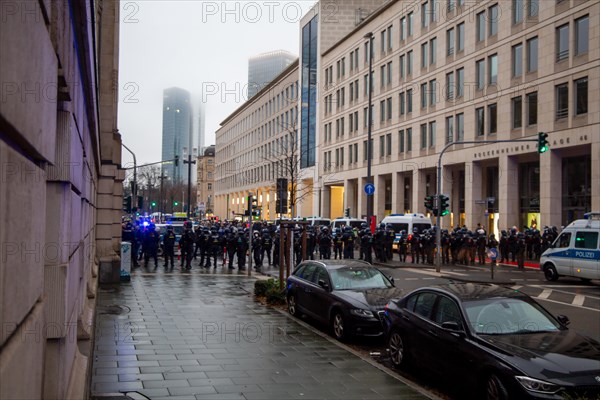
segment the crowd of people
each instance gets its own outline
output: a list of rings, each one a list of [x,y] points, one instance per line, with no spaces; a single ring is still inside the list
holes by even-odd
[[[264,265],[280,266],[280,244],[291,251],[292,261],[295,266],[303,259],[361,259],[371,263],[375,260],[384,263],[397,255],[400,262],[418,264],[433,264],[436,251],[436,227],[420,231],[415,227],[412,232],[395,232],[389,224],[380,224],[372,233],[365,222],[359,229],[346,226],[332,230],[328,226],[296,225],[282,231],[279,225],[265,222],[252,222],[252,229],[245,223],[237,221],[203,221],[194,225],[191,221],[184,221],[182,235],[176,235],[173,225],[167,224],[164,233],[150,221],[123,222],[123,240],[132,242],[132,266],[139,267],[142,260],[145,268],[152,259],[155,270],[159,265],[159,253],[161,253],[164,268],[173,270],[177,262],[182,270],[190,270],[196,261],[199,268],[215,268],[220,264],[231,269],[245,270],[248,256],[252,258],[254,268],[259,272]],[[484,265],[488,259],[493,263],[516,262],[523,269],[525,260],[538,260],[543,252],[557,238],[558,232],[555,227],[546,227],[542,230],[525,228],[521,232],[515,227],[502,231],[498,239],[478,225],[473,232],[462,226],[451,230],[443,229],[440,234],[441,240],[440,245],[442,264]],[[287,261],[290,253],[283,251]],[[176,260],[176,253],[180,253]]]

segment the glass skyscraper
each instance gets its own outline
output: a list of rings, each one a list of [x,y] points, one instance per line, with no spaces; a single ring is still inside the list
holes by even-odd
[[[167,164],[163,166],[163,174],[169,178],[173,182],[187,181],[187,166],[182,163],[183,152],[183,148],[186,147],[189,154],[192,150],[192,111],[190,93],[184,89],[173,87],[163,91],[163,124],[162,147],[162,160],[173,160],[177,154],[180,160],[179,165],[171,164]]]
[[[301,168],[313,167],[315,164],[316,130],[317,108],[317,72],[318,16],[314,16],[302,29],[301,89]]]
[[[280,50],[257,55],[259,56],[250,58],[248,64],[248,100],[265,87],[294,61],[296,60],[296,56],[286,51]]]

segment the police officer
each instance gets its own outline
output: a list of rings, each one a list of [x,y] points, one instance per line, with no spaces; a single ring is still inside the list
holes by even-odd
[[[191,270],[191,262],[193,255],[194,244],[196,240],[194,233],[192,229],[190,221],[184,221],[184,231],[181,237],[179,242],[181,250],[182,264],[185,257],[185,266],[182,265],[182,269]]]
[[[271,254],[273,242],[271,234],[267,228],[265,228],[262,232],[261,245],[262,249],[261,260],[261,266],[264,259],[265,253],[266,253],[268,261],[268,265],[272,264]]]
[[[476,234],[478,234],[476,243],[477,253],[479,264],[479,265],[483,265],[485,264],[486,256],[486,235],[484,230],[483,229],[479,229]]]
[[[495,238],[495,236],[492,232],[489,236],[489,238],[486,245],[488,249],[495,249],[497,248],[499,243],[498,242]],[[494,266],[496,265],[496,258],[491,258],[491,265]]]
[[[441,239],[441,251],[442,263],[445,264],[449,264],[450,262],[450,236],[447,229],[443,229],[445,230],[442,230]]]
[[[260,235],[258,231],[254,231],[252,241],[252,252],[254,263],[254,267],[253,267],[256,271],[260,271],[262,264],[262,253],[263,255],[262,243]]]
[[[520,270],[524,270],[524,265],[526,250],[526,243],[524,235],[521,231],[516,236],[516,245],[515,243],[516,251],[516,258],[518,267]]]
[[[414,263],[418,264],[419,262],[419,256],[421,252],[420,246],[421,246],[419,231],[417,227],[413,228],[413,232],[410,238],[410,250],[412,262],[414,265]]]
[[[143,242],[144,250],[144,266],[147,267],[150,256],[154,261],[155,266],[154,269],[156,269],[158,265],[158,260],[157,253],[159,240],[159,236],[157,232],[154,224],[150,224],[147,228],[144,238],[144,244]]]
[[[408,241],[407,234],[406,230],[401,230],[400,235],[398,243],[398,250],[400,262],[406,262],[407,253],[408,249]]]
[[[229,262],[228,269],[234,269],[233,262],[236,251],[236,244],[237,240],[236,235],[234,229],[236,228],[225,228],[225,239],[228,256],[228,264]]]
[[[176,236],[173,230],[173,226],[168,224],[166,233],[164,234],[163,241],[164,261],[164,265],[165,269],[168,268],[169,260],[171,265],[170,270],[172,271],[174,267],[174,249],[176,242]]]
[[[506,261],[508,261],[509,255],[508,256],[509,251],[508,242],[508,235],[506,231],[507,230],[502,230],[501,233],[499,244],[500,259],[500,263],[502,263]]]
[[[391,224],[390,225],[389,223],[385,225],[385,230],[386,238],[385,245],[386,259],[391,260],[393,259],[393,244],[396,236]]]
[[[236,243],[236,250],[238,261],[238,270],[245,270],[246,257],[246,253],[248,248],[248,243],[245,236],[243,231],[238,229],[238,235]]]
[[[371,233],[368,229],[364,229],[361,238],[360,246],[365,261],[372,264],[372,259],[373,239]]]
[[[318,240],[319,246],[320,259],[331,259],[331,252],[332,238],[327,227],[323,227],[320,235]]]
[[[344,248],[343,253],[344,259],[354,259],[354,245],[355,237],[351,227],[349,226],[344,227],[344,232],[342,236],[342,240],[344,244]]]
[[[342,259],[343,253],[343,243],[344,245],[343,239],[340,228],[335,228],[334,231],[333,241],[334,243],[334,259]]]

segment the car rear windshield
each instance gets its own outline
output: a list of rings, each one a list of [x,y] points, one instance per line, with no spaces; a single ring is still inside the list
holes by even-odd
[[[336,290],[361,290],[375,288],[388,288],[393,287],[392,283],[378,270],[376,268],[368,267],[347,267],[331,270],[330,272],[333,288]]]

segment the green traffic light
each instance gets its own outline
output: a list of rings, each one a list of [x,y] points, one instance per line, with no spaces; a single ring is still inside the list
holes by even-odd
[[[176,202],[175,200],[174,205],[177,206],[178,204],[177,200]]]
[[[539,153],[543,153],[547,151],[548,149],[548,147],[546,146],[542,146],[539,151]]]
[[[443,212],[442,210],[441,216],[445,216],[451,213],[450,212],[449,210],[444,210]]]

